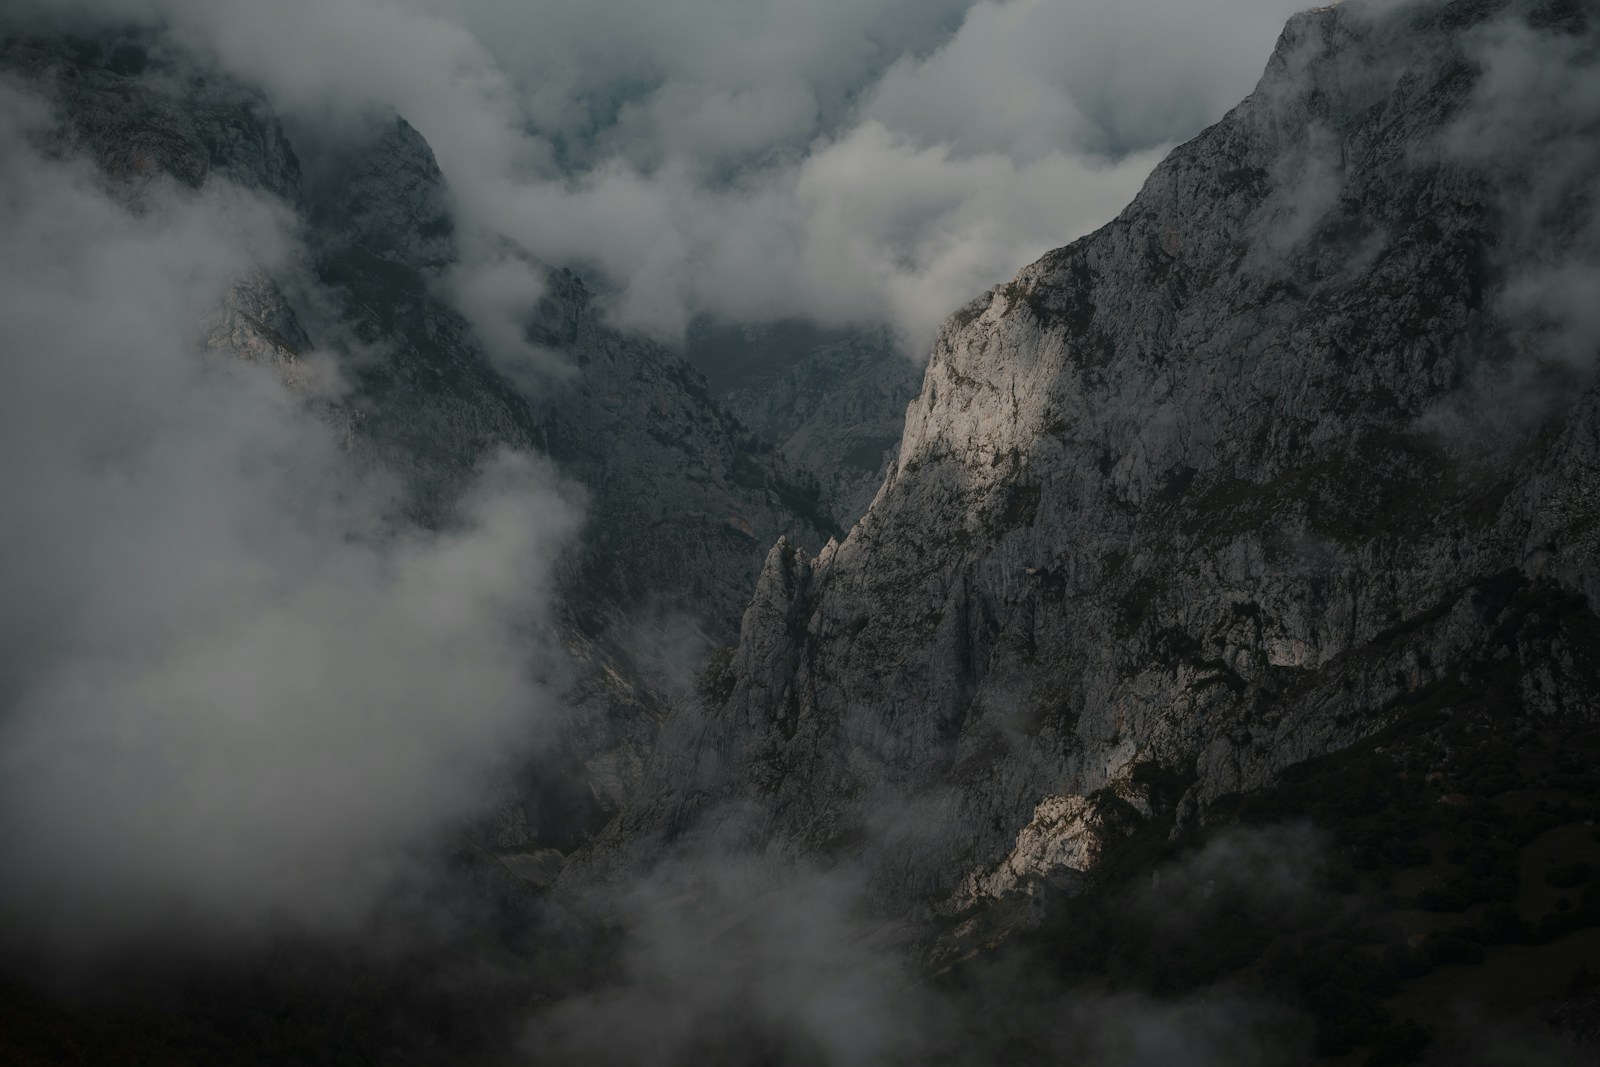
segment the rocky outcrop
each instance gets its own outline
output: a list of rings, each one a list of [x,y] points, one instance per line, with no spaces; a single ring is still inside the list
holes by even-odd
[[[1103,843],[1094,799],[1080,796],[1046,796],[1036,807],[1032,818],[1018,833],[1012,851],[991,870],[970,872],[966,877],[956,898],[957,907],[983,898],[996,898],[1013,891],[1026,888],[1032,879],[1043,879],[1088,870],[1098,861]]]
[[[1215,126],[1173,152],[1119,218],[971,302],[944,324],[892,467],[861,522],[814,557],[783,543],[770,554],[728,673],[655,775],[669,784],[611,829],[612,854],[668,834],[728,802],[763,812],[759,835],[812,851],[861,853],[889,905],[968,903],[1059,868],[1084,868],[1130,822],[1201,820],[1218,797],[1266,785],[1288,766],[1356,742],[1416,707],[1444,708],[1481,696],[1480,679],[1515,670],[1504,715],[1600,715],[1600,677],[1590,639],[1600,546],[1595,484],[1598,335],[1539,278],[1592,277],[1600,246],[1590,179],[1600,138],[1573,85],[1595,85],[1596,21],[1575,4],[1475,0],[1390,5],[1352,1],[1291,20],[1256,91]]]

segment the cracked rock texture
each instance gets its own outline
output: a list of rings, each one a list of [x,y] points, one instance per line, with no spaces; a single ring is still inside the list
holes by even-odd
[[[784,540],[770,551],[732,659],[708,681],[706,703],[669,724],[653,779],[663,784],[615,823],[582,869],[626,864],[701,821],[736,808],[771,847],[862,858],[886,907],[959,908],[1039,878],[1092,866],[1106,829],[1142,819],[1201,820],[1217,797],[1269,784],[1285,767],[1356,742],[1414,705],[1448,707],[1494,671],[1514,671],[1521,714],[1593,716],[1600,708],[1594,609],[1600,541],[1600,332],[1583,309],[1600,280],[1594,174],[1600,172],[1600,114],[1593,107],[1600,19],[1579,3],[1464,0],[1387,4],[1350,2],[1291,19],[1256,90],[1221,121],[1169,155],[1120,217],[971,302],[945,322],[886,480],[848,537],[813,556]]]
[[[312,221],[329,236],[365,247],[379,257],[422,269],[447,267],[455,261],[456,252],[444,178],[425,139],[398,114],[375,121],[362,144],[342,146],[307,177]]]

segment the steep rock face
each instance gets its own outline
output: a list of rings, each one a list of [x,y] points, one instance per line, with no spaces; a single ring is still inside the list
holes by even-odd
[[[814,476],[821,485],[823,501],[837,521],[850,525],[862,515],[882,481],[903,427],[906,406],[917,395],[922,369],[899,352],[888,330],[825,331],[795,323],[776,323],[763,326],[704,328],[691,331],[686,357],[702,371],[716,400],[764,439],[776,445],[791,463]]]
[[[203,323],[206,347],[249,361],[275,365],[288,374],[310,347],[310,341],[283,293],[264,273],[258,272],[230,284],[223,294],[221,305]]]
[[[169,178],[195,190],[216,179],[278,199],[299,216],[312,259],[309,277],[228,279],[219,311],[202,326],[203,344],[286,367],[318,344],[347,354],[341,361],[351,391],[343,405],[355,447],[407,477],[423,519],[438,518],[487,453],[501,446],[547,452],[591,494],[587,547],[572,584],[574,606],[592,629],[644,605],[697,617],[719,639],[731,638],[767,545],[782,533],[815,543],[833,527],[816,486],[715,403],[697,372],[660,345],[609,328],[597,300],[572,276],[553,272],[529,337],[553,350],[577,373],[520,390],[486,358],[474,329],[452,304],[445,274],[457,258],[444,179],[427,141],[400,116],[382,117],[361,136],[313,137],[306,171],[265,97],[156,31],[129,31],[97,37],[16,37],[0,45],[0,67],[48,100],[59,118],[52,139],[57,152],[87,154],[132,199],[148,182]]]
[[[659,775],[672,784],[612,828],[613,845],[673,833],[729,799],[765,812],[764,835],[809,850],[863,850],[886,900],[956,908],[1047,875],[1089,867],[1114,826],[1201,818],[1217,797],[1265,785],[1286,767],[1368,736],[1414,706],[1448,707],[1511,670],[1504,714],[1590,717],[1600,711],[1600,670],[1592,643],[1600,529],[1594,478],[1600,398],[1592,379],[1600,338],[1550,278],[1595,278],[1600,249],[1592,187],[1598,117],[1573,87],[1595,85],[1596,21],[1574,4],[1469,0],[1391,5],[1350,2],[1291,20],[1255,93],[1215,126],[1171,154],[1120,218],[972,302],[945,324],[890,473],[862,521],[814,558],[783,542],[769,556],[734,659]]]
[[[609,329],[588,290],[570,273],[551,274],[539,315],[529,334],[534,342],[567,355],[578,372],[533,400],[539,442],[567,473],[590,489],[585,584],[609,603],[695,616],[715,640],[731,640],[758,573],[765,546],[780,533],[814,545],[835,528],[816,482],[716,403],[699,372],[662,346]]]

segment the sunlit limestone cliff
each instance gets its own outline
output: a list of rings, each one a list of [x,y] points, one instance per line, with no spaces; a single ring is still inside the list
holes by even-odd
[[[1221,121],[1169,155],[1120,217],[969,303],[944,324],[887,480],[848,537],[812,556],[782,540],[771,550],[737,648],[708,674],[706,707],[676,722],[656,793],[615,826],[596,863],[736,809],[761,837],[810,853],[863,856],[884,899],[949,913],[1046,882],[1068,887],[1123,838],[1203,823],[1221,799],[1267,786],[1301,762],[1349,747],[1413,715],[1485,714],[1495,721],[1569,730],[1600,713],[1600,653],[1594,609],[1600,546],[1600,339],[1590,312],[1600,261],[1594,178],[1600,159],[1596,18],[1584,4],[1551,2],[1351,3],[1301,14],[1288,24],[1256,90]]]

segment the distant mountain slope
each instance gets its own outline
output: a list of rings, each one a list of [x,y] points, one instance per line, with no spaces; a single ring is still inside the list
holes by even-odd
[[[422,512],[433,513],[488,450],[501,445],[547,451],[591,493],[589,536],[574,604],[596,623],[644,605],[687,612],[715,631],[730,632],[759,567],[760,546],[785,530],[806,540],[826,535],[833,523],[818,503],[818,490],[714,403],[694,369],[656,344],[609,329],[590,294],[570,276],[552,274],[532,336],[576,368],[572,381],[544,381],[524,395],[486,359],[467,321],[444,299],[437,275],[456,261],[445,183],[428,145],[402,118],[377,122],[369,136],[331,149],[318,143],[307,181],[288,136],[261,94],[158,35],[132,32],[119,37],[18,39],[5,43],[0,64],[48,98],[61,115],[56,151],[91,155],[109,176],[130,188],[164,175],[192,188],[220,179],[279,198],[303,217],[319,290],[299,302],[334,307],[333,336],[308,337],[298,324],[286,333],[336,348],[347,329],[365,345],[364,359],[348,363],[358,439],[412,478]],[[327,307],[295,309],[286,298],[275,301],[299,323]]]
[[[850,524],[864,512],[882,480],[903,427],[906,407],[917,394],[921,368],[900,353],[887,330],[826,331],[792,322],[753,327],[703,327],[691,329],[685,356],[704,373],[713,395],[744,424],[779,447],[792,464],[818,478],[824,500],[837,520]]]
[[[592,295],[572,276],[551,272],[527,334],[573,371],[518,388],[487,357],[471,326],[450,301],[447,274],[458,258],[443,178],[427,142],[400,117],[379,117],[361,137],[317,138],[303,160],[263,95],[158,33],[131,31],[94,37],[16,37],[0,45],[0,69],[54,108],[53,152],[88,156],[133,205],[169,180],[193,190],[221,181],[275,199],[296,219],[309,259],[281,278],[262,271],[218,282],[219,306],[196,330],[207,350],[271,364],[345,432],[354,455],[404,479],[415,518],[430,524],[446,518],[459,491],[494,450],[508,448],[546,454],[586,492],[583,545],[566,572],[563,610],[573,656],[568,752],[530,776],[525,798],[508,801],[497,843],[510,850],[553,844],[568,850],[630,789],[668,699],[632,663],[630,619],[669,617],[716,640],[729,640],[758,573],[764,545],[782,533],[816,544],[834,528],[815,485],[713,401],[697,371],[661,346],[610,328]],[[332,353],[348,391],[332,398],[311,387],[311,352]]]

